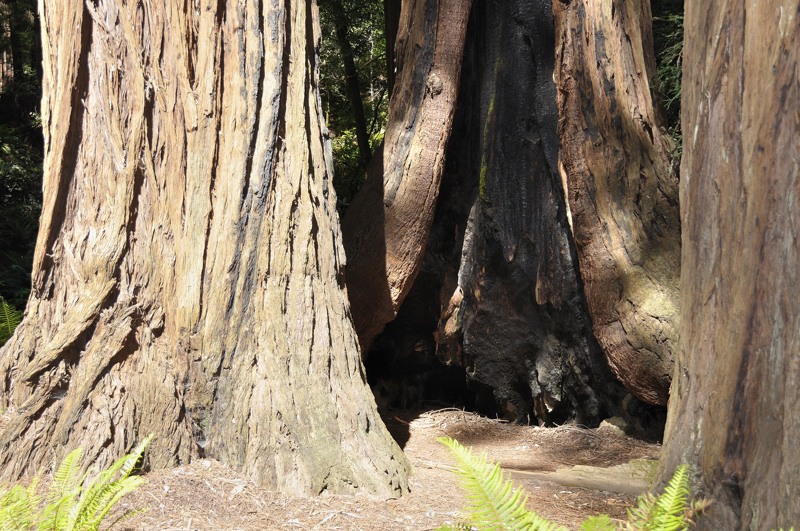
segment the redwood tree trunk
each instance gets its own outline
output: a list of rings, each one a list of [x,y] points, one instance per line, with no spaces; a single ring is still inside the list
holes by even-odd
[[[718,0],[710,3],[687,3],[684,56],[683,93],[684,155],[681,171],[681,208],[684,239],[681,284],[681,336],[662,457],[665,478],[682,462],[690,463],[699,477],[702,495],[714,498],[705,518],[700,519],[698,529],[787,529],[800,521],[800,453],[796,452],[800,431],[800,301],[798,294],[800,183],[797,176],[800,147],[800,28],[797,18],[800,3],[796,0],[778,5],[774,2]]]
[[[374,338],[395,317],[419,270],[431,228],[444,167],[445,150],[450,137],[458,90],[464,39],[472,0],[410,0],[403,2],[396,47],[397,75],[389,106],[389,116],[383,151],[377,151],[368,170],[368,179],[349,207],[343,223],[344,243],[347,255],[347,280],[353,318],[362,348],[365,353]]]
[[[558,164],[556,86],[553,81],[554,45],[552,6],[550,0],[476,0],[468,31],[459,104],[430,249],[429,265],[438,260],[445,263],[441,294],[441,314],[436,336],[438,357],[448,364],[464,364],[468,379],[488,386],[503,413],[512,413],[520,421],[596,423],[605,416],[622,413],[620,405],[625,392],[612,375],[593,336],[579,280]]]
[[[558,86],[560,157],[562,175],[567,188],[582,279],[595,334],[615,374],[631,393],[651,404],[666,405],[673,366],[672,359],[678,337],[678,282],[680,271],[680,229],[677,172],[670,158],[674,147],[654,109],[649,83],[655,74],[649,0],[579,1],[555,0],[554,7],[556,34],[556,82]]]
[[[177,465],[204,454],[222,460],[269,487],[297,493],[366,491],[392,495],[403,491],[408,464],[382,424],[365,381],[343,285],[343,255],[330,176],[332,164],[317,89],[318,22],[315,3],[298,0],[265,4],[208,1],[184,11],[178,3],[46,0],[42,3],[45,69],[43,119],[46,136],[43,215],[34,264],[33,287],[24,322],[0,354],[0,405],[12,418],[0,435],[0,465],[6,476],[16,477],[50,463],[78,445],[84,447],[86,459],[105,466],[149,433],[156,433],[146,458],[153,467]]]

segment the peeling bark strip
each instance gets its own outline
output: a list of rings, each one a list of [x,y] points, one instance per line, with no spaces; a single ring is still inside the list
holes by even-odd
[[[800,18],[800,1],[783,2],[718,0],[706,4],[687,2],[683,93],[684,155],[681,171],[681,211],[684,238],[681,285],[681,338],[662,455],[663,476],[668,477],[680,463],[689,463],[699,472],[703,494],[715,500],[698,524],[698,529],[776,529],[800,523],[800,453],[796,452],[800,431],[800,300],[798,293],[800,210]]]
[[[669,159],[673,146],[654,110],[648,81],[655,73],[649,0],[628,0],[565,2],[561,0],[554,3],[556,35],[556,82],[558,87],[560,159],[567,188],[581,272],[594,331],[613,371],[631,393],[651,404],[666,405],[678,333],[678,282],[680,274],[680,226],[678,206],[678,179]]]
[[[383,152],[377,152],[368,171],[368,180],[351,204],[343,222],[344,242],[347,253],[347,281],[354,323],[364,353],[378,333],[392,320],[418,274],[433,219],[444,166],[444,156],[455,111],[464,41],[472,0],[411,0],[403,3],[396,49],[397,77],[389,105],[389,116]]]
[[[0,406],[13,416],[0,436],[0,467],[11,479],[50,463],[78,445],[84,447],[86,459],[104,466],[151,432],[156,435],[147,455],[151,467],[175,466],[201,455],[212,456],[250,475],[263,485],[295,493],[366,491],[392,495],[404,491],[408,464],[380,421],[364,376],[342,282],[344,258],[330,178],[332,162],[317,89],[318,19],[313,2],[202,2],[185,9],[177,3],[45,0],[42,6],[45,74],[43,116],[46,140],[43,223],[37,246],[33,289],[24,322],[0,354]]]

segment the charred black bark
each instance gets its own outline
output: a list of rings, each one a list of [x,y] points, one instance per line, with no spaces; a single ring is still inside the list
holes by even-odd
[[[468,381],[478,394],[491,387],[497,407],[521,421],[562,422],[571,419],[590,425],[609,414],[625,414],[621,406],[626,392],[610,370],[593,334],[580,282],[558,162],[556,89],[553,79],[555,39],[550,1],[531,2],[498,0],[475,1],[468,31],[459,98],[437,212],[420,278],[437,277],[441,288],[435,304],[442,310],[435,336],[437,357],[447,365],[465,367]],[[431,289],[415,290],[403,305],[424,305],[414,297],[436,298]],[[395,342],[390,327],[375,346]],[[472,399],[485,409],[485,396]],[[627,406],[639,407],[638,401],[628,399]]]

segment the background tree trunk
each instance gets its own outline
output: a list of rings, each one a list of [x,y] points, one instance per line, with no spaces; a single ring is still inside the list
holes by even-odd
[[[630,392],[649,403],[666,406],[678,333],[678,281],[680,273],[680,229],[677,170],[670,161],[674,146],[655,111],[649,84],[655,73],[649,0],[569,2],[558,0],[554,4],[556,35],[556,64],[562,173],[569,196],[574,234],[587,301],[596,336],[615,374]]]
[[[394,87],[396,71],[396,59],[395,46],[398,32],[402,0],[384,0],[384,27],[386,47],[387,83],[387,92],[390,98]]]
[[[343,222],[344,244],[347,256],[347,281],[354,322],[363,352],[367,352],[372,341],[395,316],[419,271],[434,215],[444,164],[444,156],[455,112],[464,40],[472,0],[411,0],[403,3],[397,41],[397,77],[389,105],[389,116],[383,151],[377,151],[368,170],[368,179],[349,207]]]
[[[0,354],[0,405],[12,418],[0,436],[0,467],[12,478],[52,462],[80,444],[88,460],[104,466],[151,432],[157,435],[146,455],[154,468],[175,465],[204,454],[223,461],[269,487],[297,493],[366,491],[392,495],[403,491],[408,464],[379,419],[364,376],[343,285],[343,259],[333,191],[329,184],[332,162],[316,85],[319,30],[315,3],[301,0],[261,4],[207,1],[196,10],[149,2],[44,0],[43,11],[45,90],[42,108],[46,137],[43,215],[35,256],[32,292],[24,322]]]
[[[468,33],[459,105],[447,159],[447,169],[430,250],[447,264],[440,298],[442,312],[436,335],[440,360],[465,365],[468,378],[491,388],[496,401],[522,421],[563,422],[570,418],[590,425],[619,406],[625,393],[613,377],[594,338],[578,278],[576,259],[566,212],[565,197],[558,169],[556,86],[553,81],[554,43],[551,1],[480,0],[475,3]]]
[[[558,162],[556,87],[553,77],[555,43],[551,1],[476,0],[469,20],[458,101],[435,218],[419,274],[395,321],[376,339],[368,364],[378,397],[390,404],[418,394],[427,399],[439,399],[435,393],[441,386],[468,382],[464,400],[486,414],[500,414],[523,421],[596,423],[605,416],[625,413],[623,402],[632,414],[647,416],[651,412],[635,399],[625,400],[626,392],[611,372],[593,334],[579,278]],[[396,397],[390,396],[397,383],[413,388]],[[450,368],[445,371],[433,365],[437,357]],[[379,362],[379,358],[391,360],[389,368]],[[398,375],[409,382],[391,382]],[[438,385],[428,385],[426,378],[434,379]]]
[[[346,91],[352,112],[361,164],[365,165],[369,163],[371,156],[370,136],[367,128],[358,75],[354,60],[354,53],[349,38],[349,30],[347,16],[340,0],[330,0],[328,3],[334,22],[337,42],[343,63],[346,85]]]
[[[709,4],[687,3],[684,56],[683,117],[685,136],[681,183],[681,207],[684,238],[681,285],[681,339],[671,397],[662,461],[666,479],[681,462],[690,463],[699,476],[702,494],[715,500],[699,523],[698,529],[786,529],[800,521],[800,461],[796,443],[800,437],[800,356],[800,303],[798,288],[800,186],[797,155],[800,151],[800,49],[799,2],[741,2],[718,0]]]

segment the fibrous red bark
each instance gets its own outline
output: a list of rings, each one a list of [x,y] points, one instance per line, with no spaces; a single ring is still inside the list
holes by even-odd
[[[412,0],[403,3],[396,46],[397,76],[389,105],[389,115],[383,150],[377,151],[369,168],[367,181],[349,207],[343,223],[344,243],[347,255],[347,283],[353,318],[362,348],[366,352],[374,337],[395,317],[419,270],[433,219],[444,165],[444,154],[450,135],[458,90],[464,39],[472,0]]]
[[[677,169],[672,166],[674,147],[655,109],[649,84],[655,73],[649,0],[627,0],[570,2],[554,1],[556,36],[556,83],[558,87],[560,157],[561,171],[568,192],[574,238],[594,332],[615,374],[631,393],[651,404],[666,405],[678,335],[678,281],[680,273],[680,234]]]
[[[718,0],[706,4],[686,3],[683,92],[684,156],[681,168],[681,208],[683,236],[681,291],[681,335],[661,463],[666,479],[680,463],[689,463],[698,479],[699,495],[714,499],[697,529],[786,529],[800,521],[800,458],[796,448],[800,432],[800,387],[800,299],[798,293],[800,182],[798,174],[800,146],[800,51],[799,2],[741,2]]]
[[[33,287],[25,319],[0,355],[0,407],[12,416],[0,435],[0,465],[5,476],[16,477],[50,463],[80,445],[87,459],[103,466],[154,432],[146,463],[155,467],[173,466],[207,454],[243,471],[266,486],[296,493],[368,491],[394,495],[404,490],[407,463],[381,422],[365,379],[343,285],[344,260],[331,181],[332,161],[317,90],[319,31],[315,3],[295,0],[278,3],[204,1],[190,4],[116,1],[46,0],[42,4],[45,80],[43,120],[46,137],[43,213],[34,266]]]

